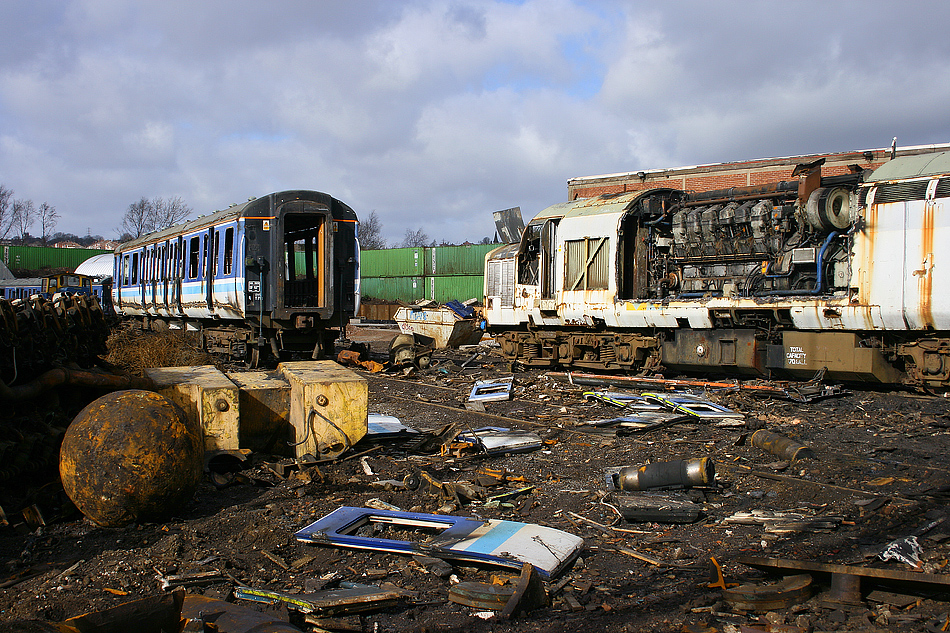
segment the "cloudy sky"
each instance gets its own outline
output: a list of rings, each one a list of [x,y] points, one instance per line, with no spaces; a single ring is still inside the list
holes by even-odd
[[[950,142],[950,37],[950,2],[819,1],[651,2],[596,0],[346,0],[3,0],[0,11],[0,182],[19,198],[53,204],[60,216],[56,231],[116,237],[124,210],[140,197],[181,197],[198,215],[274,191],[299,188],[323,190],[349,203],[363,218],[376,211],[390,246],[420,227],[431,239],[456,243],[493,235],[492,211],[520,205],[526,218],[567,196],[566,181],[571,177],[776,156],[887,147],[895,135],[900,146]]]

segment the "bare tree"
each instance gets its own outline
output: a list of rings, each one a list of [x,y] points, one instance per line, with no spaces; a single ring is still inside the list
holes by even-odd
[[[13,226],[12,218],[11,201],[13,191],[0,184],[0,239],[5,239],[8,235]]]
[[[138,201],[130,204],[123,218],[118,231],[122,236],[131,236],[130,239],[134,239],[151,232],[167,228],[186,218],[193,210],[179,197],[166,199],[157,197],[150,200],[143,197]]]
[[[36,220],[37,210],[32,200],[17,199],[12,202],[12,221],[13,227],[18,233],[21,241],[25,241],[29,236],[29,230]]]
[[[415,231],[407,228],[401,247],[423,247],[429,245],[429,237],[421,227]]]
[[[120,232],[131,236],[131,240],[137,238],[149,232],[149,219],[151,203],[148,199],[143,197],[138,201],[130,204],[123,218],[120,227]]]
[[[44,244],[46,244],[49,236],[56,225],[60,217],[55,208],[44,201],[40,206],[37,213],[41,228],[41,238]]]
[[[386,243],[381,234],[382,227],[378,215],[374,209],[367,220],[360,222],[359,227],[359,240],[361,249],[368,250],[380,250],[386,248]]]
[[[151,202],[154,209],[154,214],[152,230],[160,230],[170,227],[184,219],[193,211],[179,196],[167,199],[160,198],[154,198]]]

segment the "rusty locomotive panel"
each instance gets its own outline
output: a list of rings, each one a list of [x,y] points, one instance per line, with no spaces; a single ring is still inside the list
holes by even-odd
[[[796,179],[759,186],[695,193],[666,188],[623,193],[557,204],[542,211],[525,226],[519,242],[495,250],[486,257],[485,316],[506,357],[531,366],[553,366],[640,371],[663,367],[672,371],[808,379],[821,372],[834,379],[939,388],[950,386],[950,296],[938,289],[949,287],[950,271],[936,246],[950,239],[950,220],[944,207],[950,194],[950,151],[893,159],[876,170],[822,178],[821,161],[796,168]]]
[[[359,308],[359,247],[357,237],[357,216],[349,206],[327,194],[303,189],[270,194],[125,243],[116,249],[113,295],[116,310],[124,316],[139,318],[149,325],[199,331],[207,351],[225,353],[256,366],[264,356],[286,358],[298,355],[320,357]]]

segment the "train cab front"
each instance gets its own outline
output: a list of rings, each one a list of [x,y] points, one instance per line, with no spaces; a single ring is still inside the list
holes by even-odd
[[[304,358],[319,357],[338,335],[355,311],[356,275],[356,215],[348,206],[326,194],[310,191],[291,191],[273,195],[266,214],[245,217],[246,247],[246,316],[258,322],[258,345],[263,347],[265,337],[272,351],[282,358]]]

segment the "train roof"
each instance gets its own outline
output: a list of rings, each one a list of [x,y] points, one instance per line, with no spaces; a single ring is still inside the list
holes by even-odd
[[[331,211],[342,211],[342,216],[352,215],[352,219],[356,219],[355,213],[349,206],[328,194],[311,190],[289,190],[269,194],[257,198],[253,198],[243,203],[234,205],[225,210],[213,212],[171,227],[145,235],[120,245],[116,250],[123,251],[135,248],[142,245],[161,241],[180,234],[187,233],[209,226],[228,222],[244,216],[246,212],[259,212],[257,207],[271,204],[271,200],[283,197],[289,199],[282,202],[288,202],[294,200],[311,200],[317,202],[325,202]],[[326,200],[315,200],[315,198],[325,198]],[[265,212],[270,214],[270,208]]]
[[[92,257],[84,261],[75,269],[75,273],[95,277],[103,277],[112,276],[115,257],[114,253],[104,253]]]
[[[639,199],[657,191],[668,191],[652,189],[643,191],[627,192],[616,194],[605,194],[591,198],[583,198],[568,202],[555,204],[541,211],[531,220],[531,224],[554,218],[560,218],[577,217],[618,213],[626,210]]]
[[[950,173],[950,152],[937,152],[933,153],[922,154],[900,157],[889,161],[873,171],[871,175],[865,178],[865,182],[877,182],[926,177]]]

